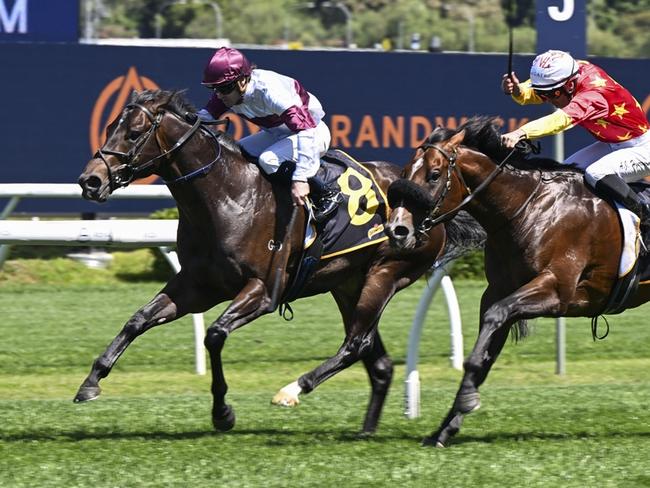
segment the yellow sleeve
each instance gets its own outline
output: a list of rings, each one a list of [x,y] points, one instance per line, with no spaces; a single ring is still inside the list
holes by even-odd
[[[532,88],[530,79],[518,85],[521,92],[519,96],[511,95],[512,99],[517,103],[521,105],[532,104],[540,104],[545,102],[541,98],[537,96]]]
[[[554,113],[529,122],[519,128],[524,131],[527,138],[534,139],[549,135],[556,134],[574,126],[573,119],[561,109],[557,109]]]

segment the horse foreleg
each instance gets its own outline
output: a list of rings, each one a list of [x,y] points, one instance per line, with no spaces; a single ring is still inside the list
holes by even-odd
[[[209,351],[212,374],[212,385],[211,390],[213,397],[212,420],[215,429],[219,431],[227,431],[233,428],[235,423],[235,415],[233,410],[225,401],[225,396],[228,388],[223,371],[221,353],[228,335],[235,330],[269,311],[271,300],[264,282],[256,278],[248,281],[244,287],[221,315],[207,330],[204,344]]]
[[[547,315],[558,315],[561,310],[561,303],[557,289],[557,281],[553,273],[545,273],[538,276],[509,296],[495,303],[482,299],[482,310],[488,309],[483,313],[478,337],[473,349],[464,364],[464,374],[452,408],[438,430],[423,442],[427,445],[444,446],[448,439],[459,431],[463,415],[480,408],[480,396],[478,388],[483,383],[505,344],[511,325],[518,320]]]
[[[113,340],[102,355],[94,361],[89,374],[83,382],[74,398],[74,402],[83,402],[97,398],[101,392],[99,381],[107,376],[118,359],[132,342],[137,337],[152,327],[178,319],[176,304],[166,294],[161,292],[152,300],[133,315],[124,326],[121,331]]]
[[[482,381],[475,383],[471,381],[471,376],[467,372],[467,363],[465,364],[466,372],[461,382],[461,386],[457,394],[453,405],[445,418],[441,423],[437,431],[424,438],[422,445],[425,446],[444,447],[450,438],[457,434],[463,422],[464,415],[475,411],[480,408],[480,395],[478,389]],[[494,336],[487,355],[491,360],[485,364],[482,380],[484,380],[488,371],[503,347],[508,336],[509,328],[501,328]]]

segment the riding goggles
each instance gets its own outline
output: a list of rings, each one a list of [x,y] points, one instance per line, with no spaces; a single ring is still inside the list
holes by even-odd
[[[237,86],[237,80],[224,84],[216,85],[210,85],[208,88],[222,95],[226,95],[232,92]]]
[[[561,94],[562,92],[560,88],[553,88],[555,89],[547,90],[533,89],[536,95],[542,99],[545,100],[549,100],[558,98]]]

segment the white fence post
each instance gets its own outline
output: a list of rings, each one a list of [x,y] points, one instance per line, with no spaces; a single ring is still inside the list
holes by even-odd
[[[0,216],[0,220],[5,220],[13,211],[16,207],[20,201],[20,196],[12,196],[9,201],[5,206]],[[11,247],[9,244],[2,244],[0,247],[0,270],[8,257]]]
[[[431,302],[438,288],[442,287],[445,296],[450,323],[451,349],[451,361],[453,368],[462,369],[463,357],[463,343],[460,310],[452,281],[447,275],[452,263],[448,263],[445,267],[437,268],[429,278],[427,284],[418,304],[409,335],[406,364],[405,401],[405,416],[410,419],[420,417],[420,385],[419,374],[417,370],[417,364],[419,356],[419,345],[425,318]]]

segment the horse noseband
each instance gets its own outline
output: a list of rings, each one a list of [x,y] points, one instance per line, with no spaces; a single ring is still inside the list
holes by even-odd
[[[408,179],[401,178],[394,181],[389,187],[387,193],[388,203],[391,208],[396,208],[400,202],[410,202],[422,208],[431,209],[435,206],[435,201],[427,191],[423,187]]]

